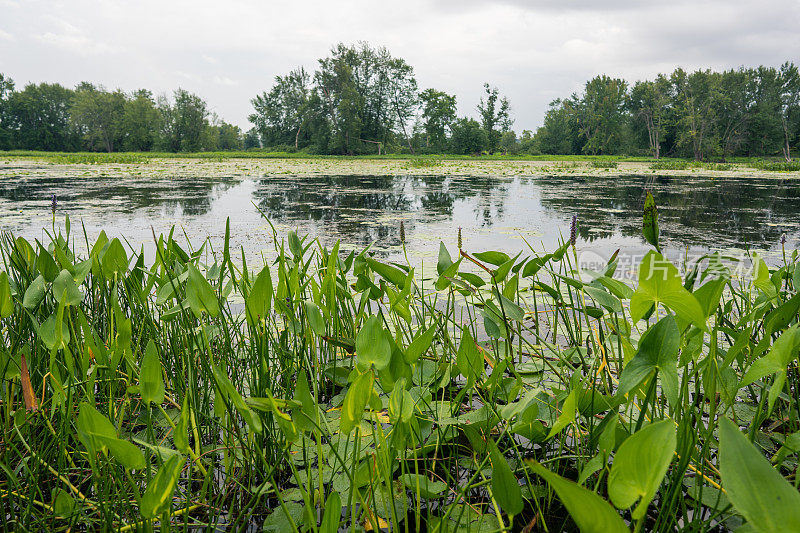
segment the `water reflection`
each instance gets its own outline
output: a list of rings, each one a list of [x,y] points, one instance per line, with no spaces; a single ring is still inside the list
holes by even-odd
[[[722,246],[769,246],[775,244],[784,232],[797,235],[798,231],[797,210],[800,205],[800,186],[795,182],[784,179],[757,180],[753,179],[657,176],[653,177],[632,176],[619,179],[558,177],[533,178],[531,182],[542,190],[541,205],[556,212],[576,212],[582,221],[581,237],[587,240],[609,238],[616,232],[637,238],[641,232],[641,213],[646,190],[652,190],[658,205],[661,230],[665,240],[675,246],[698,245],[711,248]]]
[[[784,231],[796,247],[799,234],[795,213],[800,203],[800,185],[787,179],[761,179],[647,176],[594,177],[537,175],[513,177],[442,175],[420,176],[265,176],[254,180],[220,177],[129,176],[108,178],[46,175],[42,177],[22,176],[0,182],[0,212],[3,228],[27,236],[40,236],[42,227],[50,224],[49,195],[58,195],[60,212],[83,221],[91,237],[101,230],[125,236],[133,243],[150,241],[150,228],[163,233],[176,223],[193,240],[223,237],[226,217],[230,217],[234,243],[253,255],[269,245],[271,232],[259,213],[266,215],[282,232],[294,227],[320,238],[326,245],[340,238],[349,248],[373,244],[375,249],[391,255],[398,253],[400,220],[405,224],[409,252],[425,255],[434,255],[440,239],[454,245],[457,228],[462,226],[469,248],[517,251],[526,246],[520,237],[551,248],[568,228],[570,216],[578,214],[583,246],[603,257],[619,247],[632,253],[646,249],[641,238],[641,214],[645,191],[650,189],[656,197],[664,242],[674,250],[753,246],[773,249]]]

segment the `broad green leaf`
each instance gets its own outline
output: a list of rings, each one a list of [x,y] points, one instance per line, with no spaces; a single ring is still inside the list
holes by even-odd
[[[720,450],[720,470],[723,488],[727,491],[727,497],[736,509],[745,517],[752,528],[762,533],[775,533],[793,531],[800,531],[800,494],[768,461],[747,439],[732,421],[723,417],[719,420]]]
[[[403,271],[396,267],[382,263],[368,256],[366,260],[370,268],[387,281],[401,288],[405,285],[407,275]]]
[[[342,405],[340,425],[340,432],[345,435],[349,435],[353,428],[359,424],[363,416],[364,410],[369,399],[373,392],[373,385],[374,377],[372,371],[367,371],[356,378],[351,385],[346,394]]]
[[[400,480],[404,486],[414,493],[425,499],[436,499],[443,498],[448,496],[448,484],[442,481],[434,481],[430,480],[424,476],[413,473],[401,475]]]
[[[664,395],[671,406],[675,407],[678,401],[679,387],[677,372],[677,360],[680,341],[680,333],[673,315],[667,315],[645,332],[639,343],[638,351],[632,360],[624,368],[619,382],[618,394],[625,394],[637,386],[658,368]]]
[[[94,438],[108,448],[111,455],[124,467],[128,469],[143,469],[146,465],[144,457],[141,450],[137,446],[130,442],[114,437],[110,437],[102,435],[95,435]]]
[[[164,512],[169,510],[171,506],[173,494],[177,484],[182,467],[183,461],[182,456],[177,455],[172,457],[162,464],[157,473],[149,482],[141,501],[141,513],[144,518],[153,518],[157,517]]]
[[[440,241],[439,251],[437,265],[437,273],[441,275],[450,268],[453,262],[449,253],[443,242]]]
[[[72,496],[65,490],[61,488],[58,488],[53,491],[53,503],[52,505],[56,515],[63,517],[68,517],[73,513],[76,507],[76,503]]]
[[[417,334],[405,351],[404,356],[405,362],[409,364],[414,364],[430,347],[434,338],[438,326],[434,324],[427,329]]]
[[[501,509],[511,516],[519,514],[524,508],[519,482],[509,466],[504,456],[501,454],[493,440],[489,440],[489,448],[492,466],[492,474],[491,483],[492,493],[497,501]]]
[[[777,290],[770,277],[769,269],[762,258],[757,254],[753,254],[753,285],[765,293],[768,297],[772,298],[777,295]]]
[[[113,279],[115,275],[119,278],[127,271],[128,263],[128,258],[124,248],[118,238],[114,238],[108,245],[100,260],[103,274],[107,279]]]
[[[742,379],[740,387],[746,386],[770,374],[778,372],[785,372],[790,362],[794,360],[797,356],[798,347],[800,347],[800,324],[796,324],[783,332],[774,343],[767,355],[755,361],[745,374]]]
[[[326,332],[324,319],[318,306],[314,302],[308,301],[304,301],[304,306],[309,325],[314,333],[320,336],[324,336]]]
[[[583,290],[599,304],[611,311],[616,312],[622,312],[622,305],[618,298],[601,289],[587,285],[583,287]]]
[[[208,313],[211,317],[216,317],[220,311],[219,302],[212,286],[197,268],[192,263],[187,264],[189,274],[186,287],[186,294],[189,305],[196,317],[200,318],[204,311]]]
[[[495,283],[500,283],[504,281],[511,269],[514,264],[516,257],[515,257],[498,266],[492,275],[492,278]]]
[[[83,295],[79,290],[70,272],[65,269],[60,272],[53,282],[53,294],[57,301],[61,301],[62,297],[66,298],[65,305],[70,306],[77,305],[81,303],[83,299]]]
[[[60,270],[57,264],[50,253],[40,244],[38,245],[39,251],[37,261],[37,269],[47,282],[52,282],[58,274]]]
[[[659,250],[659,238],[658,215],[654,197],[648,190],[644,204],[643,225],[643,236],[645,237],[646,241]]]
[[[117,438],[117,433],[116,429],[110,421],[92,406],[86,402],[81,402],[76,425],[78,432],[78,437],[87,449],[95,453],[104,449],[104,444],[95,442],[94,437],[101,436]]]
[[[547,436],[548,440],[557,434],[568,425],[576,421],[577,409],[577,397],[576,393],[577,389],[573,389],[565,399],[562,405],[561,412]]]
[[[715,312],[718,306],[726,284],[729,279],[721,277],[706,283],[697,289],[693,293],[700,304],[703,311],[706,317],[712,316]]]
[[[230,401],[248,425],[253,432],[261,433],[263,428],[260,419],[248,406],[241,395],[230,380],[225,372],[212,363],[212,372],[219,391]]]
[[[342,509],[341,499],[338,492],[334,490],[329,495],[326,501],[322,520],[319,531],[321,533],[338,533]]]
[[[319,408],[313,397],[309,386],[307,374],[304,370],[299,370],[293,399],[300,404],[300,408],[293,408],[293,420],[297,426],[302,431],[314,431],[319,423],[320,418],[319,413]]]
[[[496,251],[489,251],[485,252],[481,252],[473,254],[476,259],[483,262],[491,264],[496,266],[500,266],[504,264],[510,260],[510,257],[506,254],[502,252]]]
[[[139,469],[144,468],[145,464],[144,457],[138,447],[129,442],[119,439],[116,429],[110,421],[92,406],[86,402],[81,402],[77,422],[78,437],[90,453],[96,453],[110,451],[117,461],[125,467],[130,469],[134,468]]]
[[[188,433],[190,416],[189,397],[188,394],[184,396],[179,419],[173,432],[173,442],[177,450],[182,453],[189,453],[189,446]]]
[[[358,333],[356,339],[356,352],[359,366],[364,370],[374,365],[377,370],[381,370],[387,367],[390,363],[392,350],[388,335],[384,329],[379,315],[371,315],[364,323]]]
[[[414,409],[414,401],[411,395],[405,388],[405,378],[400,378],[395,384],[391,394],[388,409],[390,419],[393,423],[404,422],[408,422],[412,417]]]
[[[276,506],[272,512],[267,516],[263,524],[263,531],[266,533],[281,533],[295,531],[305,531],[301,527],[305,520],[306,516],[304,504],[292,501],[285,503],[285,506]]]
[[[456,357],[456,365],[460,373],[467,378],[469,384],[474,384],[483,374],[485,369],[483,358],[467,326],[463,327],[461,340]]]
[[[534,472],[546,480],[555,491],[582,533],[629,533],[629,530],[617,512],[608,503],[595,493],[570,481],[565,479],[550,471],[536,461],[530,464]]]
[[[271,310],[273,294],[273,285],[268,264],[260,272],[256,278],[246,300],[246,309],[248,321],[252,324],[256,323],[261,319],[266,318]]]
[[[707,332],[706,316],[694,295],[684,288],[678,271],[671,263],[658,253],[650,250],[643,259],[639,268],[639,285],[630,302],[630,310],[632,321],[637,322],[645,315],[652,305],[662,303],[671,309],[680,317],[693,324],[702,330]]]
[[[636,520],[643,518],[665,475],[674,455],[676,444],[676,432],[674,423],[670,420],[665,420],[644,427],[625,440],[616,452],[608,480],[608,490],[611,501],[620,509],[626,509],[638,501],[639,503],[632,513],[632,517]]]
[[[4,271],[0,273],[0,317],[5,318],[9,317],[13,313],[14,306],[11,294],[11,289],[9,279],[7,273]]]
[[[28,287],[23,297],[23,305],[26,309],[33,310],[39,305],[44,298],[46,291],[45,280],[43,276],[39,274],[31,283]]]
[[[293,255],[297,258],[301,258],[303,253],[303,249],[302,244],[300,239],[295,231],[290,231],[288,235],[288,242],[289,248]]]
[[[163,381],[161,361],[152,338],[147,344],[140,368],[140,390],[142,398],[146,405],[151,403],[160,404],[164,401],[165,386]]]
[[[58,311],[56,311],[43,322],[39,329],[39,336],[42,341],[49,350],[58,349],[69,343],[70,337],[69,328],[64,324],[63,319],[59,320]]]

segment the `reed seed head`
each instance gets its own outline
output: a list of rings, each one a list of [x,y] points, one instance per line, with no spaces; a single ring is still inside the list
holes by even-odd
[[[571,223],[570,232],[570,242],[573,247],[575,246],[577,238],[577,226],[578,222],[577,215],[573,215]]]
[[[458,249],[461,250],[462,248],[462,228],[460,227],[458,228],[457,239]]]

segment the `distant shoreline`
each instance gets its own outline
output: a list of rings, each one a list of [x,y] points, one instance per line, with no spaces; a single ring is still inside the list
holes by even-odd
[[[618,158],[582,156],[564,156],[560,158],[497,156],[454,158],[450,156],[380,156],[324,156],[270,155],[258,152],[236,152],[216,154],[164,154],[114,153],[110,154],[80,153],[0,152],[0,178],[10,178],[21,175],[52,174],[54,170],[68,173],[79,171],[84,175],[112,176],[135,173],[145,175],[149,172],[181,176],[196,174],[201,167],[204,174],[243,178],[275,174],[317,175],[324,174],[353,175],[386,175],[398,174],[429,175],[466,174],[507,176],[549,174],[591,176],[637,175],[680,176],[711,176],[741,178],[769,178],[773,179],[800,178],[800,170],[778,171],[754,168],[764,160],[751,160],[726,163],[700,163],[677,159]]]

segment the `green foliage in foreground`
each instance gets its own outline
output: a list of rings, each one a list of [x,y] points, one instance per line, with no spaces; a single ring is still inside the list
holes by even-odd
[[[799,528],[800,377],[798,373],[800,277],[796,254],[772,271],[755,255],[752,275],[739,279],[718,254],[704,257],[683,276],[655,250],[646,254],[633,287],[614,278],[616,259],[594,272],[577,272],[574,242],[542,256],[529,250],[514,257],[495,251],[472,253],[441,246],[435,276],[426,278],[408,264],[383,262],[366,251],[345,253],[294,233],[276,239],[275,261],[254,268],[235,258],[226,238],[223,250],[177,244],[172,234],[155,239],[156,256],[150,259],[102,233],[82,257],[74,252],[68,223],[46,243],[5,235],[0,246],[4,269],[0,274],[0,422],[2,429],[0,496],[5,529],[66,529],[141,530],[207,527],[277,531],[391,530],[396,531],[629,531],[737,529],[773,532]],[[651,242],[659,242],[654,205],[645,219]]]

